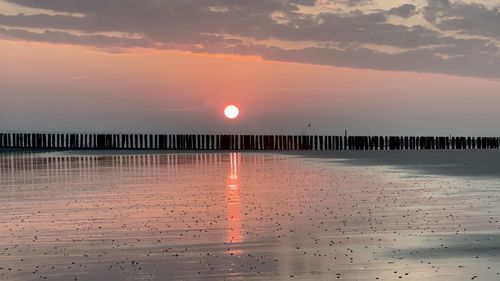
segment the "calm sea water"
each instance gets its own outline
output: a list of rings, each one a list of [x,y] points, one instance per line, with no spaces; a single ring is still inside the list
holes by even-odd
[[[500,190],[498,182],[444,177],[428,177],[391,171],[383,167],[355,167],[320,160],[273,154],[225,153],[95,155],[62,153],[25,154],[0,154],[0,280],[331,280],[335,279],[350,280],[499,280],[500,248]]]

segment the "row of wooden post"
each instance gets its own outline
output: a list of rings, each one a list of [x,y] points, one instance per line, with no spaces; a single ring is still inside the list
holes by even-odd
[[[500,137],[460,137],[398,136],[332,136],[280,135],[165,135],[139,134],[50,134],[0,133],[0,148],[53,149],[145,149],[168,150],[405,150],[450,149],[498,149],[500,145]]]

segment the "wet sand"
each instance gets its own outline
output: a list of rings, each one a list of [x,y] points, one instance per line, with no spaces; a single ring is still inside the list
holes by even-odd
[[[399,151],[309,151],[293,152],[294,155],[324,159],[328,159],[334,162],[342,161],[346,164],[358,165],[389,166],[393,168],[405,169],[413,172],[418,171],[424,174],[457,176],[476,177],[489,177],[496,178],[500,177],[500,150],[410,150],[406,151],[403,150]]]
[[[260,153],[98,153],[55,153],[2,153],[0,157],[0,280],[402,280],[500,280],[500,182],[493,176],[460,176],[435,170],[431,173],[418,166],[435,165],[434,155],[417,161],[412,169],[407,156],[387,156],[405,159],[406,165],[395,162],[378,162],[354,155],[291,155]],[[468,156],[467,163],[475,163],[471,158],[484,156]]]

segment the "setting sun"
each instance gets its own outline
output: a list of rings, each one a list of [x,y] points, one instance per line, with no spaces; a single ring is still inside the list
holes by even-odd
[[[224,110],[224,113],[226,117],[230,119],[234,119],[238,117],[239,113],[239,108],[237,106],[233,105],[227,105]]]

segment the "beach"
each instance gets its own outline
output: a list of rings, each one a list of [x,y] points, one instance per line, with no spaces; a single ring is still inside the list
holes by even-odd
[[[245,152],[186,152],[182,153],[137,151],[94,152],[90,151],[36,153],[4,152],[0,157],[0,280],[402,280],[500,280],[500,184],[498,170],[500,155],[497,151],[392,151],[259,153]]]
[[[306,151],[294,152],[293,155],[323,159],[329,159],[330,161],[337,162],[341,161],[346,164],[369,166],[390,166],[390,170],[398,169],[402,169],[423,174],[441,176],[439,175],[466,177],[500,178],[500,151],[495,149],[493,150],[405,150],[395,151],[391,150],[385,151]]]

